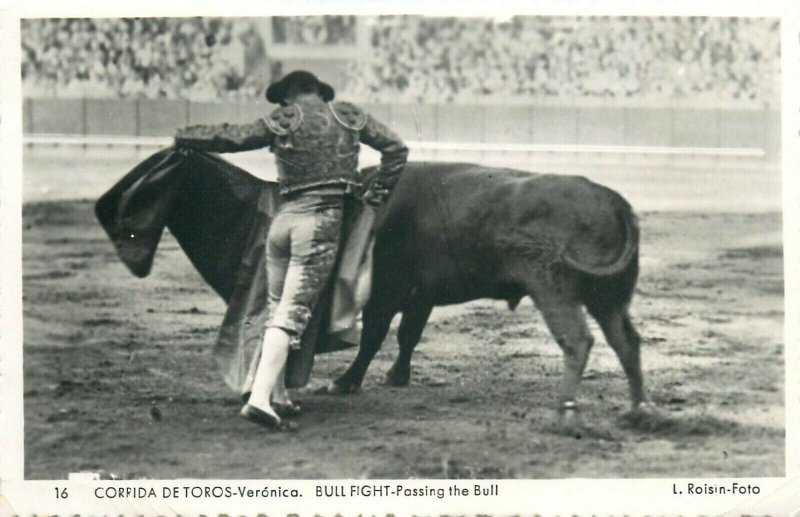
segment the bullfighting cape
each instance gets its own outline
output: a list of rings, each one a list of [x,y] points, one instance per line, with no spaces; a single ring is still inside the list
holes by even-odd
[[[168,148],[150,156],[126,175],[97,201],[95,213],[123,262],[138,277],[148,276],[164,227],[168,228],[201,276],[228,305],[213,351],[213,355],[227,384],[238,393],[248,393],[258,360],[260,346],[268,316],[267,307],[265,242],[269,225],[279,203],[278,183],[262,181],[214,154]],[[307,385],[315,354],[357,346],[356,318],[369,293],[373,211],[350,197],[345,203],[342,239],[337,265],[313,313],[298,350],[291,351],[287,362],[286,381],[288,388]]]

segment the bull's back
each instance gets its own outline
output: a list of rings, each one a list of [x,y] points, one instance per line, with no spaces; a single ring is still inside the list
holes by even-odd
[[[630,207],[620,195],[582,177],[534,173],[459,163],[436,163],[412,162],[407,165],[385,210],[380,224],[376,259],[380,260],[381,249],[391,249],[389,260],[402,262],[403,268],[393,267],[395,271],[403,270],[414,285],[440,303],[456,303],[482,297],[511,299],[520,292],[519,264],[530,268],[560,260],[564,251],[571,247],[593,260],[605,261],[618,254],[625,241],[618,214],[630,214]]]

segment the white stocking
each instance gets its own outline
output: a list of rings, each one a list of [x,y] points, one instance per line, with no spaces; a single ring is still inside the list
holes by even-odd
[[[284,365],[281,370],[272,392],[272,402],[273,402],[285,405],[291,405],[292,403],[289,397],[288,391],[285,384],[285,378],[286,364],[284,361]]]
[[[263,340],[261,355],[252,388],[252,392],[248,403],[253,406],[272,415],[277,417],[270,405],[269,399],[283,371],[288,354],[291,336],[281,328],[269,327],[266,332]],[[285,382],[280,378],[281,385]]]

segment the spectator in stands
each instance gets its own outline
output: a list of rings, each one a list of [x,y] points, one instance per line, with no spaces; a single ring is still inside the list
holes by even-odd
[[[548,18],[516,17],[507,22],[497,23],[490,20],[407,17],[379,17],[372,20],[372,58],[367,64],[354,64],[350,76],[355,78],[346,88],[351,94],[373,95],[380,89],[374,84],[388,85],[396,99],[418,101],[431,97],[465,100],[481,98],[547,96],[565,98],[598,97],[763,99],[769,97],[769,73],[764,68],[767,63],[777,62],[779,35],[777,22],[761,19],[701,18]],[[423,70],[422,78],[414,70]]]
[[[765,101],[771,99],[779,54],[779,22],[758,18],[658,17],[575,18],[557,17],[516,17],[506,20],[404,16],[363,17],[368,27],[367,49],[371,58],[350,64],[345,94],[375,102],[473,102],[478,99],[607,98],[726,100]],[[211,100],[226,98],[253,99],[259,94],[264,69],[280,66],[266,58],[266,46],[252,26],[237,36],[230,18],[141,19],[48,19],[22,20],[22,72],[26,95],[151,97]],[[275,42],[297,45],[336,45],[357,43],[354,16],[273,17],[272,22]]]
[[[228,91],[236,91],[246,83],[243,63],[244,51],[242,44],[234,34],[231,20],[217,18],[165,19],[153,18],[123,19],[47,19],[23,21],[23,60],[22,73],[27,93],[54,96],[108,96],[110,92],[117,97],[179,98],[190,92],[196,99],[201,92],[206,100],[224,97]],[[213,90],[195,83],[209,76],[215,86]]]

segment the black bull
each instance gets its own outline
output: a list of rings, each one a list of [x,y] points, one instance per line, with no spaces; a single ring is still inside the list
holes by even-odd
[[[387,378],[391,384],[402,385],[409,382],[411,356],[434,306],[483,298],[506,299],[512,308],[525,296],[532,297],[564,354],[565,368],[560,394],[561,409],[574,416],[574,400],[592,343],[582,307],[596,319],[619,358],[628,379],[634,409],[646,402],[639,357],[639,337],[630,320],[628,308],[638,275],[638,229],[631,207],[619,194],[580,177],[548,175],[454,163],[408,163],[389,200],[377,213],[372,296],[364,309],[361,348],[351,367],[328,388],[334,392],[352,392],[360,386],[367,368],[386,335],[393,316],[403,313],[399,331],[400,353]],[[152,155],[125,176],[97,202],[96,213],[123,261],[136,276],[147,276],[164,227],[168,227],[203,278],[229,305],[214,351],[226,381],[233,389],[241,389],[251,357],[238,352],[257,349],[265,319],[264,242],[274,188],[214,155],[165,149]],[[286,381],[294,387],[306,384],[315,352],[337,349],[319,332],[305,332],[302,352],[290,356]],[[326,307],[323,302],[315,313],[319,316],[309,329],[320,329]],[[365,170],[365,178],[373,177],[375,168]]]
[[[352,392],[360,386],[366,371],[386,335],[394,315],[403,313],[398,332],[399,354],[386,379],[391,385],[405,385],[410,381],[410,359],[434,306],[487,298],[506,300],[513,309],[524,296],[531,296],[563,353],[565,369],[559,395],[561,410],[573,410],[578,387],[593,341],[582,307],[595,318],[618,357],[627,376],[633,409],[646,402],[640,363],[640,338],[630,319],[628,309],[638,276],[638,227],[631,207],[619,194],[582,177],[541,174],[456,163],[408,163],[386,206],[378,214],[374,255],[373,290],[363,314],[363,329],[359,352],[349,369],[328,387],[331,392]]]

